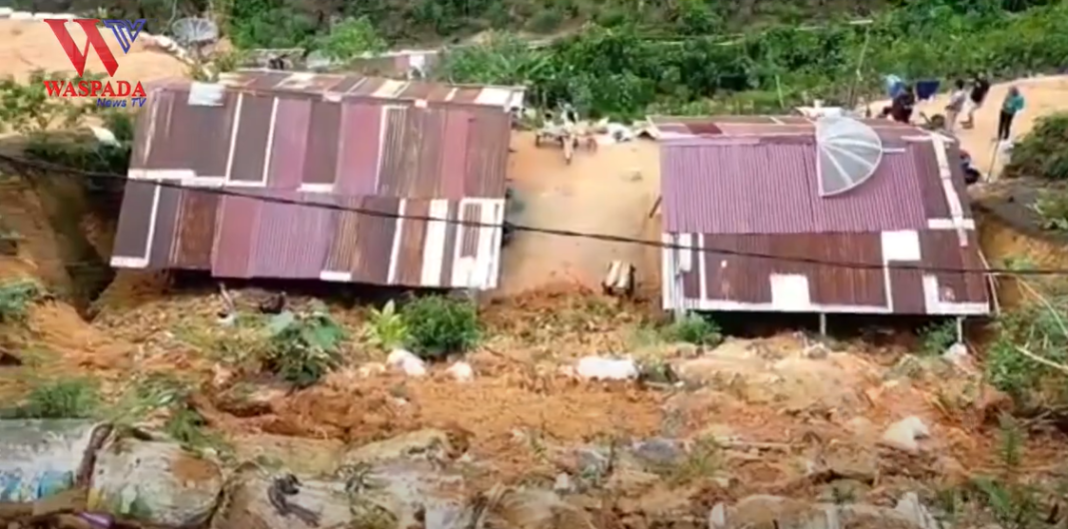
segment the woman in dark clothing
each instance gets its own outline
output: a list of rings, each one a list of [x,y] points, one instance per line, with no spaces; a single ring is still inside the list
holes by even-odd
[[[982,74],[974,74],[972,80],[972,85],[966,109],[966,120],[961,124],[964,129],[971,129],[974,125],[974,113],[981,108],[984,101],[990,88],[989,82]]]

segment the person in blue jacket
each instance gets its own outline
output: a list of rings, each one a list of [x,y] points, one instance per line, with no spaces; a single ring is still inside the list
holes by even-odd
[[[999,119],[997,141],[1007,141],[1010,136],[1012,122],[1017,113],[1024,109],[1025,101],[1019,90],[1016,86],[1011,86],[1003,102]]]

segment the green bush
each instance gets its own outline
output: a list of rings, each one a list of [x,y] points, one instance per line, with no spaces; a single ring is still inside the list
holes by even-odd
[[[1059,113],[1039,118],[1033,130],[1013,146],[1011,158],[1004,171],[1005,177],[1034,177],[1052,180],[1068,180],[1068,113]]]
[[[0,285],[0,323],[20,321],[25,318],[29,305],[40,298],[44,293],[43,288],[34,281],[25,280],[9,282]]]
[[[307,387],[317,382],[341,363],[340,346],[345,337],[344,331],[330,316],[322,306],[317,306],[306,314],[297,314],[287,311],[275,316],[269,325],[271,337],[265,360],[268,369],[298,387]]]
[[[476,306],[471,302],[434,295],[414,299],[402,307],[401,314],[408,331],[408,340],[406,345],[416,354],[426,359],[438,359],[452,353],[463,352],[475,346],[482,336]]]
[[[90,418],[99,408],[101,401],[97,386],[93,381],[85,379],[66,379],[46,382],[34,388],[21,406],[0,413],[0,418],[43,419],[67,419]]]
[[[708,346],[718,344],[722,339],[721,330],[715,322],[700,315],[691,313],[683,318],[668,325],[662,331],[662,336],[668,340]]]

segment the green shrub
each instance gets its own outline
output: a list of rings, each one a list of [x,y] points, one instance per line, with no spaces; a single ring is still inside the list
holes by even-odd
[[[1053,180],[1068,180],[1068,113],[1059,113],[1039,118],[1033,130],[1013,146],[1011,158],[1004,171],[1005,177],[1035,177]]]
[[[388,350],[405,345],[409,338],[408,328],[402,315],[397,311],[394,301],[390,300],[381,310],[372,309],[369,320],[365,326],[364,333],[367,340],[373,345],[384,350]]]
[[[96,383],[86,379],[66,379],[42,383],[33,389],[23,404],[0,415],[10,418],[33,419],[75,419],[92,417],[99,408],[101,401]]]
[[[718,344],[722,339],[721,330],[715,322],[700,315],[691,313],[680,320],[672,323],[664,328],[662,332],[665,339],[673,341],[709,346]]]
[[[29,305],[41,297],[45,293],[40,285],[32,281],[24,280],[0,284],[0,323],[16,321],[24,320]]]
[[[340,346],[345,337],[344,331],[330,316],[323,306],[312,308],[310,313],[300,315],[287,311],[275,316],[270,325],[271,338],[265,361],[267,368],[298,387],[307,387],[317,382],[330,371],[338,367],[341,363]]]
[[[1068,194],[1064,191],[1044,190],[1040,190],[1035,201],[1030,207],[1039,217],[1041,221],[1040,226],[1043,230],[1060,231],[1068,231]]]
[[[481,331],[476,307],[472,302],[433,295],[414,299],[403,307],[401,313],[409,332],[409,336],[406,344],[415,354],[428,359],[439,359],[450,353],[463,352],[475,346],[481,337]]]
[[[924,328],[920,333],[921,341],[921,350],[923,354],[934,356],[941,355],[951,346],[955,343],[957,338],[955,321],[948,321],[937,324],[932,324]]]

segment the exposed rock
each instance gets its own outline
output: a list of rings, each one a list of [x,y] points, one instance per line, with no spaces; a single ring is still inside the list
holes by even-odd
[[[404,458],[415,455],[428,456],[441,460],[446,458],[446,454],[452,452],[449,435],[446,431],[435,429],[425,429],[403,434],[393,438],[361,446],[346,453],[342,456],[342,465],[349,465],[364,464]]]
[[[386,364],[390,367],[398,370],[409,376],[416,377],[426,376],[428,372],[425,362],[417,356],[409,351],[402,349],[394,349],[387,358]]]
[[[252,461],[262,467],[272,470],[286,469],[299,475],[326,475],[334,473],[345,447],[340,440],[302,438],[268,434],[244,434],[231,437],[236,459],[240,461]]]
[[[884,433],[881,439],[881,443],[887,446],[912,453],[917,452],[920,448],[918,440],[930,437],[930,431],[920,418],[913,416],[909,416],[891,425]]]
[[[637,379],[640,371],[634,360],[627,358],[619,359],[594,356],[580,358],[575,367],[575,373],[581,378],[588,380],[622,380]]]
[[[553,486],[553,490],[558,493],[569,493],[574,491],[574,485],[569,475],[565,473],[561,473],[556,476],[555,481]]]
[[[385,373],[388,369],[387,365],[377,362],[373,362],[364,364],[359,367],[358,372],[359,376],[366,378]]]
[[[474,371],[470,364],[461,361],[453,364],[447,369],[447,373],[459,382],[467,382],[473,380],[474,376]]]
[[[178,443],[159,441],[147,441],[115,436],[98,452],[91,480],[88,506],[90,510],[104,512],[149,524],[176,528],[197,527],[207,522],[214,511],[224,484],[222,469],[215,462],[187,452]]]
[[[686,457],[686,451],[675,441],[670,439],[660,438],[654,438],[649,440],[639,441],[634,443],[631,450],[633,454],[636,458],[654,468],[661,469],[675,465]]]
[[[882,529],[922,529],[902,514],[892,509],[863,504],[808,503],[777,496],[757,495],[744,498],[731,507],[716,505],[708,517],[709,529],[740,529],[750,527],[776,527],[780,529],[839,529],[849,527],[878,527]]]
[[[964,370],[969,370],[974,367],[971,356],[965,344],[957,342],[952,345],[943,353],[942,358],[948,362]]]
[[[906,517],[914,524],[922,529],[940,529],[939,523],[921,503],[918,496],[915,492],[908,492],[899,500],[895,507],[896,511],[902,514]]]

